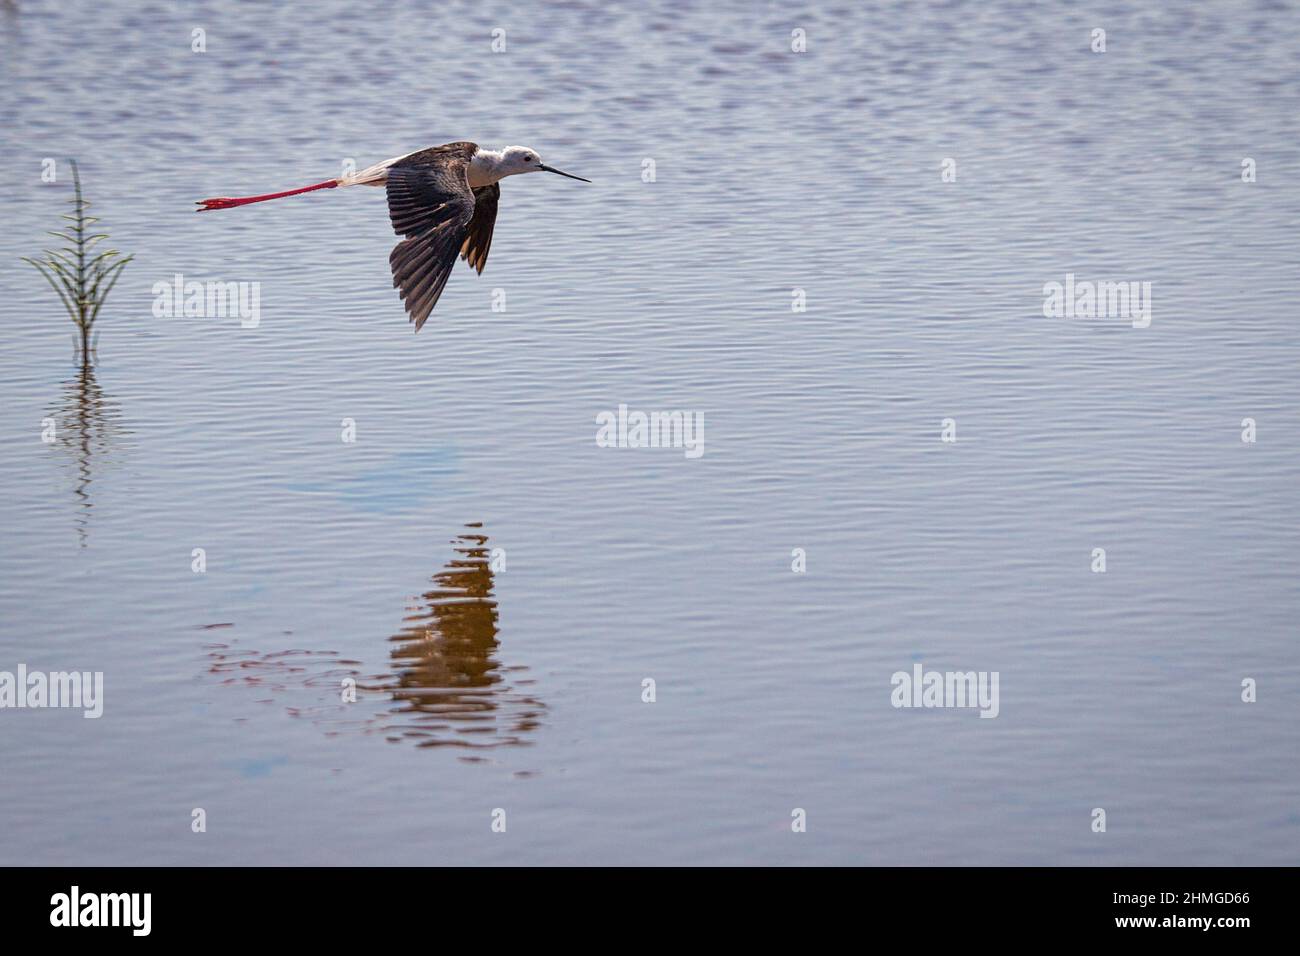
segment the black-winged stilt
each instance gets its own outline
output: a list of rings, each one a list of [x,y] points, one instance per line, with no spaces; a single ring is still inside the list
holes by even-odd
[[[542,171],[591,182],[543,164],[536,150],[516,145],[493,152],[468,141],[430,147],[381,162],[352,175],[282,192],[246,197],[222,197],[198,201],[199,212],[235,207],[339,186],[360,185],[386,186],[390,219],[396,234],[406,237],[389,254],[393,279],[417,332],[428,318],[451,273],[457,254],[481,275],[486,262],[497,212],[501,178],[518,174]]]

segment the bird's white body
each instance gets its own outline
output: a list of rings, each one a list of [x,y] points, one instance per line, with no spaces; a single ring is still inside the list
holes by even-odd
[[[389,167],[412,154],[408,153],[401,156],[391,158],[366,168],[356,173],[342,177],[338,180],[339,186],[358,185],[384,186],[387,181]]]

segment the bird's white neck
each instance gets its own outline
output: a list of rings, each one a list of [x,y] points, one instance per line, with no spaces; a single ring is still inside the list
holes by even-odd
[[[493,184],[509,174],[503,167],[504,157],[501,151],[479,149],[471,158],[468,171],[468,178],[471,188],[479,188]]]

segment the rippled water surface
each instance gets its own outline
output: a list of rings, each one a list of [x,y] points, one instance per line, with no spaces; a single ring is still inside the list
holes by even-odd
[[[0,2],[0,482],[0,669],[103,671],[104,717],[67,710],[0,709],[0,863],[1297,863],[1300,561],[1300,19],[1294,4],[729,4],[263,4]],[[195,199],[290,189],[435,142],[525,143],[591,186],[547,175],[507,179],[486,273],[458,267],[427,326],[413,336],[387,272],[393,238],[380,189],[343,189],[196,217]],[[116,247],[135,255],[99,318],[98,364],[82,372],[57,297],[19,256],[38,254],[71,192],[70,156]],[[1000,713],[891,707],[891,674],[923,668],[999,672]],[[1152,323],[1043,317],[1043,284],[1078,279],[1152,282]],[[619,407],[701,413],[705,451],[597,447],[596,415]],[[260,318],[156,316],[154,287],[183,278],[260,283]]]

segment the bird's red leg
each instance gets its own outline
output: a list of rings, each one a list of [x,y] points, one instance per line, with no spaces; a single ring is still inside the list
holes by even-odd
[[[221,197],[202,200],[195,203],[201,207],[198,212],[229,208],[254,203],[290,196],[317,190],[338,187],[338,180],[328,180],[323,182],[300,188],[276,193],[244,197]]]

